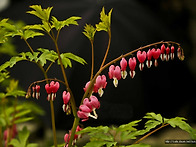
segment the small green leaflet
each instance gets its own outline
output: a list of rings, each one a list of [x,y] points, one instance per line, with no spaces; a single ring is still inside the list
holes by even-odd
[[[100,24],[96,24],[96,30],[99,31],[104,31],[109,32],[111,27],[111,20],[112,8],[109,12],[107,16],[107,14],[105,14],[105,10],[103,6],[101,13],[100,14],[100,18],[101,22],[98,23]]]
[[[51,20],[52,25],[57,31],[61,30],[64,26],[74,25],[78,25],[78,24],[77,20],[81,19],[81,17],[73,16],[65,20],[61,21],[57,20],[57,18],[53,16],[52,17],[52,22]]]
[[[35,10],[29,11],[27,11],[27,13],[37,16],[37,17],[46,22],[48,22],[50,17],[51,9],[52,11],[53,7],[49,7],[46,9],[42,9],[41,5],[33,5],[29,7]]]
[[[72,67],[72,64],[70,60],[71,59],[83,65],[88,63],[82,58],[78,56],[71,53],[63,53],[60,55],[64,66],[66,69],[69,65],[69,67]],[[58,64],[60,64],[59,60],[58,59]]]
[[[91,25],[86,24],[86,26],[84,26],[84,30],[83,34],[91,41],[95,40],[94,39],[94,37],[96,32],[96,28],[95,28]]]

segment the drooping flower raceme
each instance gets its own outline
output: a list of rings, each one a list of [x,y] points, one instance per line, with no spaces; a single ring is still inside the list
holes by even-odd
[[[99,109],[100,105],[100,103],[96,97],[92,95],[89,99],[87,98],[86,97],[83,101],[83,103],[84,104],[80,105],[79,110],[77,113],[78,117],[82,119],[82,121],[86,121],[90,118],[89,117],[95,118],[93,119],[97,119],[98,115],[97,115],[95,110],[98,109]],[[93,115],[90,113],[93,112]]]
[[[139,61],[140,62],[139,67],[140,71],[142,71],[144,67],[144,62],[146,58],[146,52],[144,51],[140,52],[142,51],[138,51],[137,54],[137,58]]]
[[[130,73],[129,71],[131,78],[134,78],[135,74],[136,60],[136,58],[134,57],[129,59],[129,63]]]
[[[126,66],[127,68],[127,62],[125,58],[122,58],[120,62],[121,70],[121,75],[123,79],[125,79],[127,75]]]
[[[58,90],[60,86],[59,82],[57,82],[51,81],[50,84],[46,84],[45,87],[47,94],[48,94],[47,99],[49,102],[50,100],[54,101],[56,97],[56,93]]]
[[[112,64],[109,68],[109,70],[108,74],[110,79],[113,79],[113,83],[116,88],[118,85],[118,80],[122,79],[121,78],[121,70],[119,66],[116,66],[116,67],[113,65]]]

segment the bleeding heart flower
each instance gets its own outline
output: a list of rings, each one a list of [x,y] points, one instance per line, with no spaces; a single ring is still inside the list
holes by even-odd
[[[101,98],[103,94],[104,93],[103,88],[105,89],[107,84],[106,80],[106,76],[104,75],[100,76],[100,74],[96,79],[96,81],[94,85],[94,90],[95,94],[97,91],[99,95]]]
[[[135,74],[136,60],[136,58],[134,57],[132,58],[130,58],[129,61],[130,74],[131,78],[134,78]]]
[[[154,49],[153,47],[152,52],[153,57],[155,60],[154,64],[155,66],[156,68],[158,65],[157,59],[158,59],[161,54],[161,50],[159,49]]]
[[[58,91],[59,87],[60,87],[59,82],[57,82],[51,81],[49,86],[49,84],[47,84],[46,83],[45,88],[48,95],[47,98],[48,101],[52,100],[53,102],[55,100],[56,96],[56,92]]]
[[[160,57],[162,61],[164,61],[166,57],[165,52],[165,46],[166,45],[162,44],[161,49],[161,53]]]
[[[36,97],[35,95],[36,99],[38,99],[40,98],[40,86],[38,85],[35,86],[36,92]]]
[[[112,64],[109,68],[109,70],[108,74],[110,79],[114,78],[113,79],[113,83],[116,88],[118,85],[118,80],[122,79],[121,78],[121,70],[119,66],[116,66],[116,67],[113,65]]]
[[[151,59],[153,54],[152,52],[153,51],[149,49],[146,55],[147,57],[147,59],[146,64],[148,68],[150,68],[152,64],[152,63]]]
[[[62,95],[64,104],[63,103],[63,108],[62,106],[64,113],[65,111],[67,115],[71,113],[71,109],[69,103],[68,105],[70,98],[70,93],[65,91],[64,91]]]
[[[127,75],[126,66],[127,68],[127,62],[125,58],[122,58],[120,62],[121,70],[121,75],[123,79],[125,79]]]
[[[169,61],[170,55],[170,48],[168,46],[166,49],[166,61]]]
[[[174,53],[175,49],[174,46],[171,46],[171,54],[170,52],[171,60],[175,59],[174,58]]]
[[[140,63],[139,66],[140,71],[142,71],[144,67],[143,61],[144,62],[146,58],[146,53],[144,50],[143,52],[139,51],[137,53],[137,57]]]
[[[82,119],[82,121],[86,121],[90,118],[89,117],[95,118],[93,119],[97,119],[98,115],[97,115],[95,110],[99,108],[100,107],[100,103],[96,97],[94,96],[90,96],[90,98],[88,99],[89,98],[85,98],[83,101],[83,103],[84,104],[80,105],[79,110],[77,113],[78,117]],[[93,112],[93,115],[90,113]],[[89,100],[90,99],[90,101]]]

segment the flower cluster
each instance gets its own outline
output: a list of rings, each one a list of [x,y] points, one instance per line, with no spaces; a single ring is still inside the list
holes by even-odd
[[[65,146],[63,147],[68,147],[68,145],[72,131],[71,133],[71,129],[68,134],[67,132],[64,136]],[[76,143],[77,139],[78,139],[82,136],[80,135],[75,134],[74,137],[74,139],[72,143],[72,146]],[[76,132],[83,130],[81,129],[83,128],[81,128],[78,126],[77,125]]]
[[[139,63],[139,68],[141,72],[144,68],[145,66],[145,62],[146,60],[146,65],[149,69],[152,65],[152,58],[154,58],[154,66],[156,67],[158,66],[158,62],[159,56],[163,62],[164,60],[169,61],[170,57],[172,61],[173,60],[175,55],[174,54],[175,49],[173,45],[172,44],[171,49],[169,46],[165,47],[165,44],[162,44],[161,49],[157,48],[153,48],[148,50],[148,52],[139,50],[138,52],[137,50],[137,59],[136,61],[136,57],[133,57],[129,58],[129,62],[128,63],[130,70],[130,77],[133,78],[134,78],[135,74],[135,69],[137,62],[138,59]],[[125,58],[123,57],[120,62],[120,68],[117,64],[117,66],[112,65],[109,67],[109,71],[108,74],[110,79],[113,79],[113,83],[116,88],[118,85],[118,80],[122,79],[121,78],[125,79],[127,75],[126,69],[127,65],[127,62]],[[177,55],[179,59],[183,60],[184,58],[183,52],[180,47],[179,47],[177,51]]]
[[[96,97],[92,95],[91,94],[90,98],[86,98],[83,100],[83,104],[81,106],[80,104],[79,111],[77,113],[78,117],[82,119],[82,121],[86,121],[90,118],[89,117],[95,118],[93,119],[97,119],[98,116],[97,115],[95,110],[98,109],[99,109],[100,105],[100,103],[97,98],[98,97]],[[92,112],[93,114],[90,113]]]
[[[48,94],[47,99],[49,102],[50,100],[54,101],[56,97],[56,94],[60,86],[59,82],[57,82],[51,81],[50,84],[46,84],[45,87],[47,94]]]
[[[126,69],[128,64],[130,70],[129,73],[131,78],[135,78],[134,77],[136,73],[135,70],[137,63],[138,60],[139,64],[139,70],[142,71],[146,65],[149,69],[152,65],[152,59],[154,59],[154,66],[156,67],[158,66],[158,62],[159,56],[163,62],[164,60],[168,61],[171,58],[172,61],[174,58],[174,53],[175,49],[173,45],[172,45],[170,49],[169,44],[166,48],[164,43],[163,45],[162,43],[161,49],[157,48],[158,47],[154,48],[148,50],[147,52],[145,51],[138,50],[136,55],[137,57],[130,57],[128,63],[127,60],[123,57],[120,62],[120,66],[110,65],[108,74],[109,78],[109,79],[113,79],[113,83],[116,88],[118,86],[118,82],[121,78],[124,79],[127,77],[127,73]],[[103,88],[105,89],[107,84],[105,75],[99,75],[96,79],[95,83],[89,91],[91,93],[90,100],[87,98],[84,99],[83,104],[79,107],[79,111],[77,113],[78,117],[82,119],[82,121],[88,120],[90,116],[91,117],[95,119],[97,119],[97,115],[95,111],[94,110],[100,107],[100,104],[98,100],[95,96],[92,96],[93,93],[98,93],[100,97],[103,95]],[[183,59],[184,57],[183,52],[180,47],[179,47],[177,51],[177,55],[179,59]],[[91,81],[90,81],[86,83],[86,84],[84,89],[85,93],[89,86]],[[92,111],[94,115],[91,114]]]
[[[67,115],[71,113],[71,109],[69,103],[70,98],[70,94],[71,93],[64,91],[62,95],[64,104],[63,105],[63,111],[66,112]]]

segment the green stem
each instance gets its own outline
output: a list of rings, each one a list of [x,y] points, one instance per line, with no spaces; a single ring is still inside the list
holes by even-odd
[[[57,141],[56,134],[55,119],[54,107],[53,102],[54,101],[50,100],[50,104],[51,114],[51,118],[52,126],[53,134],[54,146],[57,147]],[[36,63],[43,73],[46,80],[47,78],[48,79],[47,73],[41,65],[40,63]],[[26,39],[24,39],[24,40],[28,46],[32,53],[34,53],[33,49],[32,48]],[[49,83],[48,80],[45,81],[48,83]]]
[[[76,130],[77,127],[79,123],[80,119],[81,118],[75,117],[72,129],[71,130],[72,133],[71,134],[70,139],[68,145],[68,147],[71,147],[72,145],[72,144]]]
[[[93,77],[94,65],[94,47],[93,40],[90,40],[91,44],[92,52],[92,61],[91,65],[92,63],[91,68],[91,75],[90,79],[91,81]]]
[[[70,98],[70,99],[72,110],[74,117],[77,117],[77,110],[74,97],[72,92],[69,86],[69,85],[66,74],[64,68],[61,57],[60,58],[60,54],[57,42],[55,40],[54,44],[55,42],[55,46],[57,51],[58,57],[60,64],[61,69],[65,83],[66,87],[67,87],[67,91],[70,92],[71,97]]]
[[[111,30],[109,28],[108,35],[109,37],[108,44],[104,58],[100,67],[100,70],[102,68],[105,62],[110,48],[111,40]]]
[[[57,143],[56,134],[55,119],[54,108],[53,102],[51,99],[50,101],[51,115],[52,126],[53,134],[54,146],[57,147]]]
[[[132,144],[137,144],[148,137],[149,136],[156,132],[162,128],[168,126],[170,124],[163,124],[163,125],[149,133],[144,136]]]

